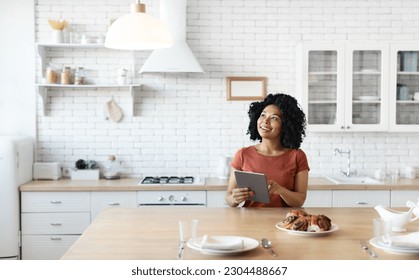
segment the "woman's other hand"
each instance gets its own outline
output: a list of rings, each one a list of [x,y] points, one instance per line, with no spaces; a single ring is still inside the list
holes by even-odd
[[[268,186],[268,190],[270,194],[280,194],[280,192],[279,192],[281,188],[284,188],[275,181],[273,180],[268,180],[267,182]]]

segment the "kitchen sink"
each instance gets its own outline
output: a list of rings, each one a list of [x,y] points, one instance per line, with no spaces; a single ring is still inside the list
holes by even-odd
[[[334,176],[329,176],[325,178],[334,183],[339,184],[359,184],[364,185],[362,184],[369,185],[375,185],[384,184],[384,183],[373,178],[369,177],[353,176],[354,177]]]

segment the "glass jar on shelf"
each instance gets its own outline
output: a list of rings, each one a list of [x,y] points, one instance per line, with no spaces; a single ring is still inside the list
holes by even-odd
[[[46,83],[51,84],[56,84],[58,80],[58,76],[56,71],[52,67],[48,67],[47,66],[45,75],[46,79]]]
[[[71,68],[69,67],[64,67],[62,68],[61,77],[61,84],[66,85],[72,84],[71,83],[72,77]]]
[[[76,67],[75,71],[74,84],[77,85],[83,85],[85,84],[85,80],[84,67]]]

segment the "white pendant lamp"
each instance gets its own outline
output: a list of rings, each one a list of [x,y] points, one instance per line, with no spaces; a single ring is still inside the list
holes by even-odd
[[[107,32],[105,42],[105,47],[114,49],[131,50],[149,50],[167,48],[172,46],[173,42],[169,29],[162,21],[145,13],[145,5],[141,4],[139,0],[135,4],[131,4],[131,13],[123,16],[114,21]]]

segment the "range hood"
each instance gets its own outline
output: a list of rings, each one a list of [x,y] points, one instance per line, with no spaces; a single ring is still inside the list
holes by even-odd
[[[169,48],[154,50],[150,56],[145,62],[139,73],[154,72],[194,72],[203,73],[204,71],[190,49],[186,42],[186,0],[160,0],[160,19],[165,23],[166,23],[173,37],[173,46]]]

